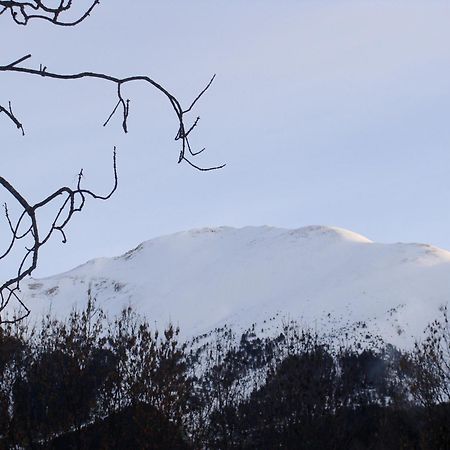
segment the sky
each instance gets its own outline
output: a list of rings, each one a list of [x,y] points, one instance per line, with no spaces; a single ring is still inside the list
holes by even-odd
[[[103,1],[86,21],[74,28],[57,28],[45,22],[33,22],[27,27],[18,27],[6,16],[0,16],[0,65],[30,53],[34,56],[25,64],[67,74],[88,70],[120,76],[150,75],[187,106],[215,73],[216,79],[189,118],[202,117],[192,140],[196,148],[208,148],[195,162],[204,166],[227,163],[223,170],[201,173],[186,164],[177,165],[179,142],[174,141],[178,123],[165,97],[142,83],[127,87],[125,94],[131,101],[128,135],[123,134],[118,116],[105,129],[102,125],[116,103],[114,86],[98,81],[55,81],[23,75],[0,74],[0,104],[12,103],[27,132],[23,138],[4,116],[0,118],[1,173],[33,203],[63,185],[74,185],[81,166],[85,172],[84,185],[105,193],[112,184],[111,161],[113,146],[118,148],[119,189],[108,202],[91,202],[69,225],[66,245],[56,237],[43,249],[35,276],[41,277],[68,270],[94,257],[118,255],[153,237],[196,227],[263,225],[294,228],[315,224],[344,227],[379,242],[427,242],[450,250],[450,126],[450,3],[442,1],[395,1],[255,0],[239,1],[173,0],[169,2],[134,0],[131,7],[118,0]],[[15,268],[14,260],[3,263],[1,275]],[[1,203],[11,199],[0,193]]]

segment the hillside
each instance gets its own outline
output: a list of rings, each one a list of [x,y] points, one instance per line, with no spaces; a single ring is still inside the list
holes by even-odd
[[[375,243],[353,232],[337,228],[314,226],[291,230],[263,226],[238,229],[227,227],[198,229],[152,239],[119,257],[95,259],[68,272],[44,279],[30,279],[22,285],[24,299],[32,308],[34,318],[49,310],[50,300],[52,312],[62,318],[75,304],[82,305],[86,302],[88,288],[106,310],[113,315],[128,303],[162,329],[169,321],[180,325],[184,337],[191,337],[226,323],[246,328],[256,323],[259,328],[269,329],[279,326],[283,320],[294,319],[317,330],[344,335],[344,331],[355,327],[364,333],[368,330],[395,344],[408,345],[421,334],[426,325],[439,314],[439,307],[448,301],[450,290],[450,252],[422,244],[385,244]]]

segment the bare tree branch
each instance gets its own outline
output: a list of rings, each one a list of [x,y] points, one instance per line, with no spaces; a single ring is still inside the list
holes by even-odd
[[[19,297],[20,283],[24,278],[32,273],[37,266],[38,257],[40,248],[57,232],[62,236],[62,243],[66,242],[65,228],[75,213],[83,209],[87,197],[102,200],[108,200],[117,188],[116,148],[114,151],[113,162],[114,184],[110,192],[105,195],[99,195],[90,190],[82,188],[81,184],[83,172],[79,173],[76,188],[62,187],[34,205],[30,205],[24,197],[4,177],[0,176],[0,185],[11,195],[21,208],[22,212],[14,224],[6,206],[5,214],[11,234],[10,240],[4,251],[0,255],[0,261],[10,254],[17,243],[24,239],[30,239],[33,244],[26,249],[16,274],[0,286],[0,323],[2,323],[2,314],[13,299],[26,311],[19,319],[27,316],[30,311],[23,303]],[[175,140],[181,140],[181,147],[177,163],[184,161],[194,168],[200,171],[209,171],[223,168],[225,164],[206,168],[199,166],[186,157],[186,151],[193,157],[206,150],[193,151],[189,139],[190,134],[198,125],[200,118],[196,118],[192,125],[186,131],[185,116],[210,87],[214,76],[186,110],[182,108],[177,98],[161,85],[148,76],[140,75],[122,78],[115,77],[107,74],[88,71],[70,74],[61,74],[50,71],[44,66],[40,65],[39,69],[19,66],[32,57],[28,54],[6,65],[0,66],[0,72],[11,72],[38,76],[51,79],[62,80],[99,79],[116,85],[117,103],[103,125],[106,126],[120,108],[122,119],[122,128],[127,134],[130,100],[123,97],[122,88],[129,83],[142,82],[158,90],[168,99],[178,120],[178,129]],[[63,201],[54,218],[49,231],[41,236],[37,216],[38,210],[54,202],[62,197]],[[8,109],[0,106],[0,113],[4,113],[23,133],[23,126],[14,114],[10,103]],[[21,231],[24,226],[26,231]]]
[[[205,171],[216,170],[224,167],[226,164],[205,168],[201,168],[186,158],[186,150],[193,156],[197,155],[205,149],[193,153],[189,140],[189,136],[192,131],[198,124],[199,119],[198,117],[186,132],[185,119],[186,114],[191,111],[193,107],[209,88],[214,80],[214,76],[186,110],[183,110],[177,98],[161,85],[148,76],[143,75],[139,75],[122,78],[102,73],[88,71],[70,74],[62,74],[49,71],[45,66],[38,69],[27,67],[22,67],[18,65],[31,57],[31,55],[27,55],[11,63],[0,67],[0,72],[13,72],[40,76],[46,78],[61,80],[78,80],[87,78],[98,79],[115,84],[117,91],[117,103],[109,116],[103,125],[106,126],[117,111],[121,107],[122,115],[122,128],[126,134],[128,131],[128,119],[130,104],[130,100],[123,97],[122,92],[122,87],[127,84],[137,82],[143,82],[155,88],[163,94],[169,101],[178,119],[178,129],[175,140],[181,140],[181,148],[178,159],[178,163],[185,161],[198,170]]]
[[[40,248],[47,243],[54,233],[58,231],[62,236],[62,243],[66,242],[65,229],[74,214],[82,210],[87,197],[100,200],[108,200],[116,190],[118,185],[116,154],[116,148],[114,148],[113,157],[113,173],[114,179],[113,186],[107,194],[101,195],[82,187],[82,171],[80,171],[76,188],[62,187],[35,204],[30,204],[9,181],[0,175],[0,184],[13,198],[22,210],[16,221],[11,219],[7,205],[5,205],[5,214],[11,234],[9,242],[6,248],[0,255],[0,261],[9,255],[18,241],[28,237],[31,241],[31,246],[24,248],[24,254],[16,274],[0,286],[0,323],[4,322],[1,315],[12,299],[19,302],[20,306],[25,309],[25,315],[19,318],[26,317],[30,311],[19,298],[20,282],[34,271],[37,265]],[[37,217],[38,211],[62,198],[62,201],[56,213],[48,231],[41,233]],[[25,231],[19,232],[24,225]]]
[[[67,21],[61,20],[61,16],[69,12],[73,7],[72,0],[61,0],[58,6],[49,6],[48,3],[41,0],[24,1],[18,0],[0,0],[0,14],[9,13],[11,17],[16,24],[26,26],[30,20],[42,20],[50,22],[54,25],[69,27],[77,25],[86,19],[100,2],[99,0],[94,0],[76,19]]]
[[[22,124],[14,114],[12,110],[12,106],[10,101],[8,104],[8,109],[7,109],[1,105],[0,106],[0,114],[4,113],[16,126],[20,131],[21,129],[22,135],[26,134],[24,132],[23,126]]]
[[[0,323],[16,322],[29,315],[30,310],[19,297],[21,281],[32,273],[37,266],[40,248],[48,242],[55,233],[59,233],[64,244],[67,240],[65,229],[75,213],[82,211],[87,199],[108,200],[117,189],[118,182],[116,158],[116,148],[113,150],[113,171],[114,181],[113,186],[107,194],[101,195],[82,187],[83,170],[79,172],[76,188],[62,187],[35,204],[30,204],[22,194],[5,178],[0,175],[0,187],[11,195],[19,212],[14,219],[5,203],[5,216],[10,234],[4,249],[0,248],[0,262],[10,255],[15,250],[23,251],[17,271],[10,279],[0,284]],[[50,71],[42,63],[38,69],[21,65],[32,57],[28,54],[0,67],[0,72],[18,73],[52,79],[64,80],[97,79],[116,85],[117,103],[102,126],[107,126],[118,111],[121,111],[123,132],[128,133],[128,120],[131,101],[123,96],[123,87],[129,83],[142,82],[156,89],[164,95],[170,103],[178,121],[178,128],[175,139],[181,141],[181,147],[178,158],[178,163],[184,161],[199,171],[208,171],[223,168],[225,164],[205,168],[193,163],[185,154],[194,157],[206,150],[193,151],[188,137],[198,125],[200,118],[196,118],[192,125],[186,127],[185,123],[186,117],[209,88],[214,80],[215,75],[187,108],[183,109],[176,97],[149,76],[140,75],[121,78],[102,73],[88,71],[69,74],[63,74]],[[99,0],[91,0],[87,7],[74,19],[70,19],[69,13],[73,8],[73,0],[0,0],[0,16],[8,13],[16,24],[26,26],[33,20],[43,20],[55,25],[66,27],[75,26],[85,20],[99,3]],[[49,230],[42,230],[37,215],[41,209],[54,204],[58,205]],[[4,114],[24,135],[24,127],[15,114],[9,101],[8,107],[0,106],[0,115]],[[7,307],[13,300],[19,305],[24,313],[11,319],[5,316]],[[26,242],[25,246],[20,247],[18,242]]]

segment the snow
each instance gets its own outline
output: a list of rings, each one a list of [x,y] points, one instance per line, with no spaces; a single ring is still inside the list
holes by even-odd
[[[117,314],[122,307],[130,304],[160,329],[170,322],[179,325],[183,336],[189,338],[225,324],[245,329],[256,323],[259,328],[269,328],[268,323],[280,323],[288,317],[322,332],[342,334],[357,325],[399,346],[410,346],[422,333],[427,324],[439,315],[439,307],[447,303],[450,290],[450,252],[426,244],[385,244],[375,243],[356,233],[335,227],[313,226],[291,230],[264,226],[237,229],[229,227],[195,229],[150,240],[121,256],[95,259],[68,272],[48,278],[36,280],[31,278],[22,284],[22,293],[35,318],[50,310],[62,318],[76,305],[81,308],[86,302],[88,288],[108,313]]]

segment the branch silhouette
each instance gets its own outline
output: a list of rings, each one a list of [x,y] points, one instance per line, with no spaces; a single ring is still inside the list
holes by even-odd
[[[42,20],[47,21],[55,25],[68,27],[77,25],[89,17],[94,8],[101,2],[98,0],[93,1],[87,8],[74,19],[65,21],[60,18],[66,15],[73,7],[72,0],[61,0],[58,6],[50,6],[47,2],[39,0],[26,1],[14,0],[0,0],[0,15],[9,13],[12,19],[16,24],[26,26],[30,20]]]
[[[113,155],[113,186],[107,194],[101,195],[82,187],[83,170],[79,171],[77,185],[73,188],[62,186],[37,203],[32,204],[4,177],[0,175],[0,185],[13,199],[19,211],[13,218],[7,204],[3,207],[10,235],[4,248],[0,248],[0,261],[4,260],[16,250],[19,243],[26,243],[16,272],[12,277],[0,284],[0,323],[17,322],[30,315],[30,308],[20,299],[20,283],[36,269],[40,250],[51,238],[55,233],[60,234],[63,244],[67,241],[65,229],[75,213],[82,211],[87,199],[108,200],[116,190],[118,185],[117,160],[116,146]],[[123,87],[128,84],[141,82],[160,92],[169,101],[179,124],[174,140],[182,142],[178,157],[178,163],[184,162],[200,171],[209,171],[223,168],[225,164],[205,168],[193,162],[192,158],[202,153],[205,149],[193,150],[189,139],[192,132],[198,126],[200,117],[196,117],[190,126],[186,126],[186,117],[214,82],[215,74],[187,108],[183,109],[178,99],[159,83],[145,75],[138,75],[121,78],[104,73],[87,71],[65,74],[49,71],[45,65],[40,64],[38,68],[22,66],[32,58],[30,53],[6,65],[0,65],[0,72],[21,74],[59,80],[98,79],[116,86],[116,104],[102,126],[107,126],[116,114],[121,114],[123,132],[128,133],[128,121],[131,101],[123,96]],[[75,26],[87,19],[95,7],[99,4],[99,0],[92,1],[75,19],[66,19],[73,6],[72,0],[61,0],[57,6],[52,6],[47,2],[40,0],[19,1],[0,0],[0,16],[9,13],[16,24],[27,26],[31,20],[42,20],[58,26],[68,27]],[[48,231],[43,232],[38,217],[38,212],[44,208],[57,203],[56,211]],[[0,115],[4,116],[24,135],[24,127],[13,109],[10,101],[7,106],[0,105]],[[8,318],[7,308],[13,300],[20,308],[20,314]]]

